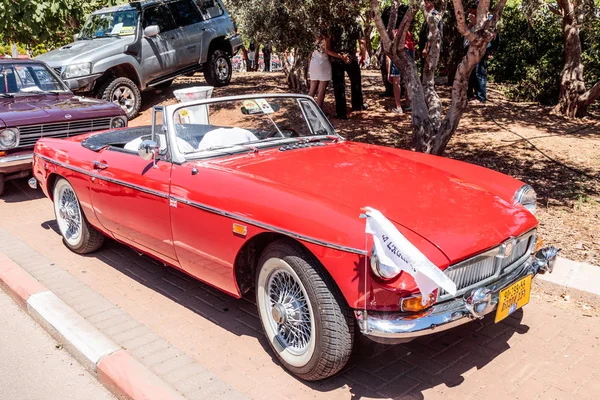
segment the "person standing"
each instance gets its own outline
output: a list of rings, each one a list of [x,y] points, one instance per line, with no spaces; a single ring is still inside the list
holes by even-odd
[[[266,42],[263,46],[263,50],[264,70],[266,72],[270,72],[271,68],[271,61],[272,47],[270,42]]]
[[[485,104],[487,100],[487,63],[494,48],[493,47],[492,43],[496,44],[496,37],[493,41],[487,44],[485,52],[481,59],[475,66],[469,77],[467,93],[467,98],[471,101],[478,101]],[[476,8],[470,8],[468,16],[469,24],[469,29],[474,30],[476,22]],[[465,39],[465,43],[468,51],[469,41]]]
[[[329,42],[330,44],[330,58],[332,66],[332,80],[334,91],[336,107],[336,118],[343,119],[347,119],[345,73],[347,73],[349,77],[351,85],[351,98],[352,110],[357,111],[366,110],[367,106],[364,102],[362,89],[361,76],[361,65],[364,64],[366,56],[366,43],[362,29],[359,22],[349,17],[345,23],[333,25]],[[360,55],[357,60],[357,45],[360,41]]]
[[[329,49],[330,41],[322,34],[318,35],[315,43],[316,48],[309,58],[309,69],[310,85],[309,96],[314,97],[318,90],[317,104],[322,108],[327,87],[332,78],[332,66],[328,55],[334,53]]]
[[[250,67],[250,71],[254,71],[255,55],[255,45],[254,41],[251,41],[248,50],[248,59]]]

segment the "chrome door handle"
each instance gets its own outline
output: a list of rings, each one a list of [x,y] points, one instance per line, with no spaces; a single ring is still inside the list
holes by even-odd
[[[107,168],[108,168],[108,164],[107,164],[103,162],[98,161],[94,160],[96,161],[93,161],[93,168],[99,170],[103,170]]]

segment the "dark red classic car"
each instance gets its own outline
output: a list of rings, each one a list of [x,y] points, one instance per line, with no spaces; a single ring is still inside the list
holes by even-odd
[[[39,185],[53,202],[58,225],[68,247],[79,254],[99,250],[106,235],[158,259],[238,298],[253,290],[263,328],[273,350],[284,366],[302,379],[317,380],[336,374],[349,359],[356,330],[376,341],[400,342],[446,329],[494,313],[498,322],[528,302],[531,278],[552,268],[557,249],[540,247],[536,232],[535,191],[523,182],[490,170],[445,158],[342,140],[311,98],[298,95],[257,95],[206,100],[154,108],[154,126],[107,131],[64,140],[42,139],[35,146],[33,187]],[[374,238],[365,233],[365,220],[360,217],[366,205],[378,209],[417,250],[457,286],[453,294],[439,288],[425,299],[411,273],[390,268],[373,249]]]
[[[3,192],[5,180],[28,176],[30,174],[33,149],[36,141],[41,137],[66,137],[79,134],[127,126],[125,112],[118,106],[104,101],[74,96],[52,70],[42,62],[24,59],[0,59],[0,196]]]

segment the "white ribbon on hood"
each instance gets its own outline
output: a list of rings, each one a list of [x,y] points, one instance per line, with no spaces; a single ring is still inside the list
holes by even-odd
[[[426,302],[430,295],[436,288],[440,287],[453,296],[456,294],[456,284],[447,276],[420,251],[379,211],[370,207],[365,207],[366,221],[366,234],[373,234],[374,245],[377,256],[382,265],[397,272],[404,271],[413,277],[423,297],[421,301]]]

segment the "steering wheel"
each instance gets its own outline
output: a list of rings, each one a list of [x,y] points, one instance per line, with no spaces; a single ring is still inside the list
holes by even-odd
[[[292,137],[300,137],[299,133],[298,133],[294,128],[290,127],[285,126],[287,127],[282,127],[278,130],[275,130],[268,133],[263,139],[266,139],[274,137],[277,135],[283,138]],[[291,132],[291,136],[286,136],[281,132],[285,132],[283,131],[287,131]]]

